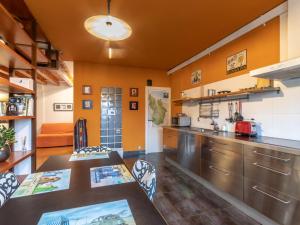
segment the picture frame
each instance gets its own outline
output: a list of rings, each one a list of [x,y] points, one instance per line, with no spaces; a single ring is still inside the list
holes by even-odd
[[[138,97],[139,92],[138,94],[138,88],[130,88],[130,97]]]
[[[86,110],[90,110],[93,109],[93,101],[91,100],[82,100],[82,109]]]
[[[247,49],[245,49],[235,54],[228,57],[227,56],[226,63],[226,69],[227,75],[237,72],[242,70],[247,69]]]
[[[191,82],[193,85],[196,84],[200,83],[202,79],[202,71],[200,70],[196,70],[198,71],[194,71],[191,76]]]
[[[73,103],[53,103],[53,111],[57,112],[72,111],[73,111]]]
[[[82,88],[82,94],[85,95],[92,95],[92,86],[90,85],[83,85]]]
[[[139,101],[130,101],[129,104],[129,109],[132,110],[138,110],[139,107],[138,102]]]

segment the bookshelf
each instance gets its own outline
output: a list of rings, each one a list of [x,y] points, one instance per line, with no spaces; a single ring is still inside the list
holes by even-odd
[[[7,98],[15,96],[13,94],[27,95],[31,95],[33,99],[33,116],[0,116],[1,123],[5,122],[11,127],[15,128],[17,137],[23,137],[22,135],[26,136],[29,147],[24,151],[20,149],[12,149],[9,159],[4,162],[0,163],[0,173],[9,170],[15,171],[16,167],[21,167],[26,160],[30,158],[31,164],[31,172],[36,171],[36,91],[36,83],[38,82],[37,73],[38,64],[45,64],[49,63],[49,60],[42,50],[37,47],[36,39],[34,35],[37,32],[34,32],[35,26],[33,26],[32,38],[27,34],[20,23],[16,21],[12,15],[8,12],[2,4],[0,4],[0,19],[1,23],[0,32],[0,67],[6,69],[2,71],[3,76],[0,76],[0,92],[6,94]],[[27,74],[29,78],[33,79],[34,84],[33,86],[33,90],[31,90],[10,82],[9,78],[18,74]],[[27,128],[24,135],[23,124],[25,124]],[[4,75],[3,71],[7,71],[8,73]]]

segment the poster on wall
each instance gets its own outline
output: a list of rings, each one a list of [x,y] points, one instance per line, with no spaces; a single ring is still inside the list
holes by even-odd
[[[200,70],[196,70],[198,71],[194,71],[192,74],[191,79],[191,83],[193,84],[197,84],[201,82],[202,76],[202,71]]]
[[[53,110],[56,111],[73,111],[73,104],[71,103],[54,103],[53,106]]]
[[[228,57],[227,60],[227,74],[229,74],[246,69],[247,67],[247,50],[242,50],[244,51],[238,52],[238,53]]]

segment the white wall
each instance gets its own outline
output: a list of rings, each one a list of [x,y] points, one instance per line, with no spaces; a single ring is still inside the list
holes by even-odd
[[[252,97],[248,100],[242,100],[242,112],[245,119],[249,119],[254,118],[260,127],[259,135],[274,137],[297,140],[300,140],[300,106],[299,102],[300,96],[300,79],[295,80],[291,80],[283,83],[275,81],[275,86],[281,87],[281,94],[274,93],[258,94]],[[256,79],[249,76],[249,74],[245,74],[245,75],[209,84],[204,86],[204,93],[207,93],[207,89],[224,90],[224,87],[232,91],[236,91],[240,88],[254,86],[256,83]],[[197,104],[185,104],[183,106],[183,112],[192,117],[192,126],[197,127],[212,129],[211,123],[211,119],[202,118],[198,122],[199,108]],[[220,109],[220,116],[216,121],[221,126],[226,123],[226,118],[228,118],[228,102],[214,103],[215,109]],[[195,89],[191,91],[198,92],[200,90]]]
[[[37,85],[37,94],[38,98],[37,103],[37,129],[39,134],[42,123],[54,123],[73,122],[73,111],[67,112],[55,112],[53,109],[53,103],[73,103],[73,87],[60,86],[46,85]]]

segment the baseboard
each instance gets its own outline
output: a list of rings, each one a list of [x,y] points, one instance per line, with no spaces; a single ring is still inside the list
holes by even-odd
[[[145,155],[145,150],[138,150],[134,151],[124,151],[123,154],[123,158],[133,158],[143,156]]]

